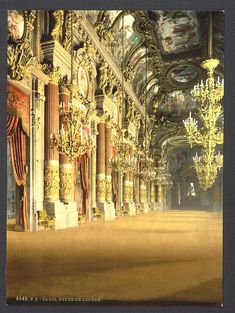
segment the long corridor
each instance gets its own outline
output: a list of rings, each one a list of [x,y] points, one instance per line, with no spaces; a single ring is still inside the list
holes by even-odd
[[[7,263],[8,275],[8,298],[13,299],[17,296],[40,297],[74,297],[97,298],[101,301],[148,301],[156,303],[183,302],[200,302],[217,304],[221,303],[222,285],[222,214],[200,211],[167,211],[139,215],[131,217],[123,216],[108,222],[98,221],[80,225],[76,228],[54,231],[48,231],[33,233],[8,231]]]

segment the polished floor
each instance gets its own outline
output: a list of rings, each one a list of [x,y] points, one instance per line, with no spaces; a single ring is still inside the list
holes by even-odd
[[[8,231],[7,260],[7,295],[9,299],[13,299],[17,296],[40,297],[69,297],[97,298],[101,301],[148,301],[156,303],[182,302],[218,304],[222,303],[222,214],[200,211],[172,211],[144,214],[131,217],[124,216],[108,222],[98,221],[80,225],[76,228],[63,230],[28,233]]]

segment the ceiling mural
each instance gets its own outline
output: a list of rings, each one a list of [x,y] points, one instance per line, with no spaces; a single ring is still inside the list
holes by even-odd
[[[129,60],[128,65],[130,69],[132,69],[140,58],[146,54],[146,48],[142,46],[143,47],[138,48],[132,55]]]
[[[102,21],[103,25],[104,23],[105,29],[107,29],[111,28],[114,22],[118,16],[122,11],[120,10],[107,10],[109,11],[104,11]]]
[[[159,114],[163,116],[164,115],[166,115],[169,119],[170,120],[174,120],[178,121],[183,119],[188,116],[189,112],[195,110],[196,108],[196,103],[194,99],[191,95],[190,92],[187,92],[180,90],[172,92],[171,93],[167,95],[163,103],[159,109]]]
[[[156,85],[152,86],[152,87],[147,94],[147,102],[150,103],[151,103],[153,98],[157,95],[159,88],[159,86],[157,85]]]
[[[84,12],[86,15],[88,19],[92,25],[95,25],[97,21],[99,13],[102,11],[98,10],[85,10]]]
[[[140,43],[142,38],[141,35],[136,32],[135,32],[134,28],[135,18],[133,15],[126,15],[122,18],[124,19],[119,19],[112,28],[112,34],[113,38],[111,46],[111,53],[118,64],[119,65],[121,65],[124,58]]]
[[[175,83],[184,84],[188,84],[194,82],[197,77],[199,76],[200,72],[199,68],[193,65],[189,64],[182,64],[176,66],[169,71],[168,76],[170,78],[171,82]]]
[[[182,120],[188,116],[190,110],[196,110],[196,104],[189,92],[206,74],[206,71],[201,68],[201,64],[208,56],[208,13],[204,11],[191,11],[187,10],[181,11],[178,10],[172,11],[157,10],[153,11],[131,11],[110,10],[105,11],[87,11],[92,24],[101,40],[106,32],[111,38],[108,47],[114,60],[121,70],[123,69],[125,79],[130,82],[133,89],[140,101],[144,106],[147,101],[147,108],[149,113],[155,116],[156,123],[162,123],[162,126],[167,121],[175,125],[182,124]],[[213,49],[214,57],[219,58],[220,62],[216,75],[223,76],[224,43],[224,13],[222,12],[213,12],[214,16],[213,21]],[[98,27],[100,23],[104,26],[103,30],[108,30],[102,33],[98,31]],[[148,60],[147,73],[146,75],[146,56]],[[168,97],[164,97],[167,93]],[[164,120],[160,119],[164,116]]]
[[[200,43],[199,24],[195,11],[161,11],[157,11],[158,20],[157,21],[156,33],[162,49],[162,53],[167,54],[184,52],[195,48],[199,47]]]
[[[145,87],[146,89],[146,81],[148,86],[149,83],[150,84],[148,88],[152,87],[155,82],[156,84],[157,79],[155,77],[155,73],[153,67],[153,61],[151,58],[147,57],[142,57],[138,62],[135,67],[133,71],[133,76],[132,85],[133,89],[138,96],[146,92]],[[152,86],[151,83],[152,79],[153,81]]]
[[[157,84],[158,80],[159,79],[153,78],[155,79],[151,79],[148,83],[146,89],[147,92],[151,89],[154,84]]]

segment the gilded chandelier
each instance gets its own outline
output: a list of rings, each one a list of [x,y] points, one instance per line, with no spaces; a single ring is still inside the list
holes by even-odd
[[[129,152],[128,154],[127,152],[132,145],[131,141],[126,139],[124,135],[126,131],[125,129],[121,129],[117,128],[117,133],[114,139],[114,143],[116,150],[116,154],[115,156],[111,158],[110,163],[111,168],[115,171],[122,172],[120,173],[125,173],[134,169],[136,165],[136,158],[135,156],[131,156]]]
[[[173,185],[173,183],[171,179],[171,174],[169,172],[166,160],[162,159],[159,162],[159,164],[157,174],[157,184],[162,187],[168,189]]]
[[[155,166],[154,165],[154,159],[148,153],[147,147],[143,150],[139,152],[140,158],[139,160],[140,162],[141,167],[137,173],[140,177],[142,179],[147,182],[148,181],[152,181],[156,179],[157,175],[157,170]]]
[[[202,127],[198,130],[198,121],[191,116],[191,111],[188,119],[184,120],[184,124],[188,141],[191,146],[195,144],[203,147],[201,156],[196,155],[193,159],[201,188],[204,190],[210,189],[216,179],[218,170],[223,167],[223,157],[220,152],[216,154],[216,145],[223,144],[223,129],[217,126],[218,121],[221,117],[223,112],[222,106],[220,102],[223,97],[224,91],[224,84],[223,80],[214,81],[214,71],[219,62],[217,59],[209,59],[202,63],[202,67],[208,70],[208,78],[204,84],[201,80],[201,84],[196,85],[191,92],[199,104],[198,114],[197,114],[201,121]]]
[[[54,147],[54,146],[58,149],[59,153],[63,154],[67,156],[72,160],[85,154],[90,152],[94,145],[92,140],[88,134],[84,132],[83,128],[83,124],[86,120],[88,109],[81,103],[80,103],[74,98],[71,103],[70,101],[66,107],[64,103],[60,103],[59,110],[60,114],[62,114],[64,118],[63,123],[61,128],[57,134],[51,134],[51,146]]]
[[[198,121],[191,117],[191,111],[189,118],[183,121],[186,130],[186,134],[188,141],[191,146],[196,144],[202,146],[202,152],[200,156],[197,155],[193,158],[195,167],[201,188],[204,190],[211,188],[216,179],[218,171],[223,167],[223,155],[216,152],[216,146],[219,144],[223,144],[223,129],[217,125],[223,113],[223,109],[220,102],[224,95],[224,79],[220,80],[219,75],[217,81],[214,79],[214,73],[216,68],[219,64],[219,60],[212,58],[212,12],[210,12],[209,21],[208,50],[209,58],[200,65],[207,70],[207,75],[208,77],[205,82],[198,83],[191,92],[199,105],[198,113],[197,115],[200,119],[200,129],[198,129]]]

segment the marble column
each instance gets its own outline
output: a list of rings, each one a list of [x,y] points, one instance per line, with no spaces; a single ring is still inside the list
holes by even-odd
[[[124,209],[127,210],[127,208],[129,201],[129,171],[128,171],[124,173],[123,180],[123,197]],[[126,154],[127,158],[129,158],[129,147],[127,147]]]
[[[110,162],[111,154],[111,127],[110,123],[106,123],[105,128],[105,165],[106,183],[106,199],[107,203],[113,202],[112,201],[112,190],[111,173],[111,168],[109,162]]]
[[[150,199],[151,209],[154,209],[155,197],[155,188],[154,181],[150,181]]]
[[[103,212],[103,215],[105,220],[109,220],[110,218],[110,210],[109,205],[106,201],[106,133],[105,116],[102,116],[98,125],[97,148],[97,164],[96,185],[96,200],[98,208]]]
[[[91,207],[93,210],[94,211],[96,207],[96,148],[97,126],[95,121],[92,121],[91,126],[91,134],[92,138],[95,143],[95,146],[93,150],[92,148],[91,155]]]
[[[50,80],[46,88],[46,94],[45,117],[45,162],[44,185],[44,199],[48,202],[54,202],[59,200],[59,155],[58,150],[54,147],[50,146],[51,142],[52,134],[56,134],[59,129],[59,113],[58,109],[59,107],[58,84],[56,80]]]
[[[136,207],[134,201],[134,180],[134,173],[132,169],[128,174],[128,200],[127,205],[128,215],[132,216],[135,215],[136,215]],[[133,148],[131,145],[129,148],[129,155],[132,160],[133,157]]]
[[[52,134],[57,134],[59,127],[59,105],[58,82],[58,76],[54,76],[52,71],[48,85],[46,88],[46,94],[45,117],[45,162],[44,185],[44,207],[46,210],[48,215],[54,218],[55,222],[55,229],[59,229],[64,228],[75,226],[77,225],[77,218],[73,216],[72,218],[69,217],[68,208],[64,203],[59,201],[60,191],[59,166],[59,155],[58,151],[56,147],[51,147]]]
[[[137,173],[134,177],[135,182],[134,187],[133,194],[134,192],[135,197],[135,201],[136,213],[140,213],[140,178],[138,174]],[[138,170],[140,169],[140,165],[138,160],[137,168]]]
[[[59,165],[60,173],[60,200],[65,203],[69,202],[74,200],[74,182],[73,163],[69,158],[68,156],[61,154],[60,153],[59,159],[60,167]],[[64,107],[66,108],[70,99],[70,93],[68,89],[61,85],[60,90],[60,103],[63,103]],[[63,124],[66,129],[66,126],[65,119],[63,114],[60,114],[60,128],[61,128]]]
[[[147,196],[147,192],[146,183],[143,178],[140,177],[139,184],[140,201],[140,208],[143,213],[148,213],[148,209]],[[142,169],[144,165],[141,162],[140,167]]]
[[[158,210],[163,210],[164,206],[164,188],[160,185],[158,185],[157,192],[158,206]]]
[[[106,199],[106,192],[105,163],[105,120],[101,119],[97,127],[98,131],[97,142],[97,171],[96,180],[97,190],[96,188],[97,204],[105,203]]]
[[[111,174],[112,170],[110,166],[111,152],[111,131],[112,133],[111,125],[110,121],[107,121],[105,125],[105,161],[106,189],[106,205],[107,209],[106,210],[108,216],[108,211],[109,213],[109,217],[107,216],[106,219],[110,219],[111,220],[115,219],[115,209],[114,204],[112,200],[112,176]]]

